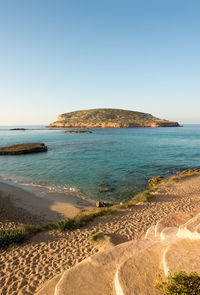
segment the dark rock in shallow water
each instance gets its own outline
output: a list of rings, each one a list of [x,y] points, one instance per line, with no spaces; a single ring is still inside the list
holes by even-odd
[[[4,147],[0,147],[0,155],[17,155],[30,153],[45,152],[48,150],[47,146],[43,143],[23,143],[25,144],[20,144],[12,145]]]
[[[96,207],[99,208],[105,207],[109,207],[113,206],[113,203],[111,202],[98,201],[97,203],[96,201]]]
[[[106,183],[99,183],[98,186],[108,186],[106,187],[110,186]]]
[[[110,185],[106,183],[100,183],[98,184],[99,188],[99,192],[102,193],[112,192],[114,189],[115,188],[110,187]]]
[[[105,187],[101,187],[99,190],[100,193],[105,193],[110,192],[114,191],[112,190],[114,189],[106,186]]]
[[[92,131],[86,130],[73,130],[69,131],[65,131],[65,133],[92,133]]]
[[[97,208],[106,207],[106,203],[101,201],[101,203],[99,200],[97,203],[96,201],[96,206]]]
[[[9,130],[13,131],[25,131],[27,129],[23,128],[14,128]]]

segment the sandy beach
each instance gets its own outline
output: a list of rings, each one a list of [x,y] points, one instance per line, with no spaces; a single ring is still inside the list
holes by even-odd
[[[99,251],[90,243],[89,238],[92,234],[99,231],[107,233],[114,237],[118,243],[133,239],[139,239],[149,227],[154,224],[163,217],[172,212],[184,211],[193,214],[200,209],[200,176],[191,176],[161,185],[149,202],[143,203],[129,209],[118,211],[115,215],[107,217],[99,217],[89,224],[87,227],[69,232],[51,231],[42,232],[33,236],[27,241],[19,245],[14,245],[0,251],[0,293],[3,295],[34,294],[41,287],[44,282],[81,261],[87,257]],[[22,193],[21,189],[4,184],[0,184],[0,196],[1,205],[3,209],[0,216],[3,227],[10,222],[14,225],[19,222],[38,222],[42,223],[54,216],[63,216],[63,208],[59,211],[59,207],[55,204],[47,206],[46,200],[42,200],[36,211],[36,196],[25,191]],[[47,209],[47,214],[41,216],[42,211]],[[15,215],[11,213],[15,211]],[[28,210],[28,203],[30,207]],[[34,213],[37,215],[30,215]],[[53,212],[51,216],[50,212]]]
[[[94,206],[96,204],[90,200],[86,200],[72,193],[67,194],[63,193],[51,192],[46,189],[42,189],[35,187],[27,187],[23,186],[11,185],[0,181],[0,202],[1,206],[0,219],[0,228],[6,228],[16,226],[16,224],[24,223],[29,224],[45,224],[49,222],[62,219],[66,217],[73,217],[81,211],[89,208]]]

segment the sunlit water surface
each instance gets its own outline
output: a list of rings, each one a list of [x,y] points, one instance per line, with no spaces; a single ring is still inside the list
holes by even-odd
[[[49,130],[41,126],[25,126],[30,130],[22,131],[9,131],[15,126],[9,127],[0,127],[0,146],[26,142],[44,142],[48,147],[48,153],[29,154],[17,156],[0,156],[0,177],[20,183],[44,186],[57,191],[75,191],[95,200],[99,199],[104,200],[120,201],[129,199],[132,194],[140,190],[147,184],[147,180],[152,177],[158,175],[169,176],[184,169],[200,167],[200,125],[187,125],[180,128],[139,128],[117,129],[94,129],[92,134],[68,134],[61,130]],[[111,191],[107,192],[100,192],[101,188],[100,183],[106,183]]]

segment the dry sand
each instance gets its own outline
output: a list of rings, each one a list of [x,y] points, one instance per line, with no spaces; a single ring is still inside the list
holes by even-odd
[[[102,217],[97,219],[85,228],[69,232],[64,232],[52,231],[40,233],[34,236],[29,240],[20,245],[11,246],[7,249],[0,251],[0,294],[6,295],[34,294],[37,289],[47,280],[72,266],[98,251],[89,243],[89,237],[94,233],[100,231],[110,234],[122,242],[128,240],[141,237],[150,225],[154,224],[163,217],[172,212],[181,211],[195,213],[200,207],[200,176],[193,176],[161,186],[150,202],[144,203],[127,210],[119,211],[116,215],[108,217]]]

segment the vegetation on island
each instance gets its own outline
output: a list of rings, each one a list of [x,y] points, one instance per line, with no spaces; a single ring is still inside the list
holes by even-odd
[[[192,272],[189,274],[184,271],[178,271],[180,272],[176,272],[173,274],[169,274],[167,278],[166,279],[161,276],[159,276],[155,283],[155,287],[159,290],[161,290],[163,295],[199,295],[200,293],[200,276],[197,272]]]
[[[173,122],[166,120],[157,118],[151,115],[151,114],[133,111],[118,109],[107,109],[96,109],[84,110],[66,113],[59,115],[57,121],[50,124],[49,127],[60,127],[60,128],[64,127],[68,128],[72,127],[79,128],[118,128],[141,127],[176,127],[181,126],[177,122]]]

